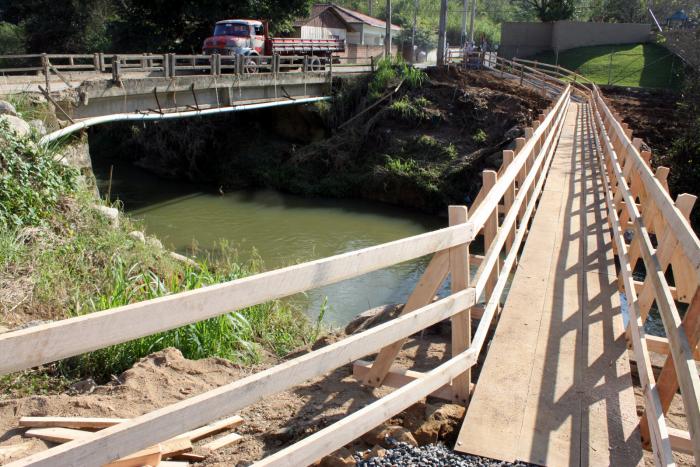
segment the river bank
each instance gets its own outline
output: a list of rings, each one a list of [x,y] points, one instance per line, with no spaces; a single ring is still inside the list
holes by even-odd
[[[205,184],[215,191],[227,192],[250,189],[268,189],[305,196],[369,200],[408,208],[444,217],[448,204],[469,204],[481,187],[481,170],[500,166],[502,149],[513,148],[514,142],[550,102],[531,90],[487,74],[454,68],[431,71],[410,87],[400,73],[382,62],[381,69],[373,77],[341,82],[335,85],[335,104],[233,114],[189,121],[162,122],[150,125],[114,125],[107,129],[96,129],[90,132],[90,148],[113,159],[128,160],[163,177]],[[380,96],[396,88],[403,78],[403,84],[396,94],[364,113]],[[340,128],[355,115],[360,116]]]
[[[241,261],[234,249],[223,243],[196,261],[177,260],[155,237],[139,235],[140,224],[95,198],[94,186],[63,157],[75,149],[72,145],[47,148],[36,145],[37,134],[30,131],[15,133],[2,118],[0,130],[0,159],[3,175],[0,185],[0,264],[0,324],[2,332],[54,320],[64,319],[247,276],[261,271],[263,267],[257,255]],[[0,397],[61,391],[77,380],[87,378],[104,381],[130,367],[135,361],[157,350],[176,345],[188,358],[222,357],[244,365],[258,363],[274,355],[280,356],[314,342],[322,331],[320,324],[309,321],[301,309],[291,303],[272,301],[192,325],[118,345],[35,369],[0,377]]]

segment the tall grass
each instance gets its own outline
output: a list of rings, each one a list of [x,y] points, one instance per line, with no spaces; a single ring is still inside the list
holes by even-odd
[[[186,358],[197,359],[214,356],[225,358],[241,364],[258,363],[261,359],[263,349],[281,357],[302,345],[312,343],[319,331],[306,318],[300,309],[282,301],[272,301],[263,304],[235,311],[213,318],[96,351],[63,361],[58,367],[61,375],[69,377],[92,377],[104,380],[127,369],[137,360],[153,352],[169,347],[174,347],[180,350]],[[167,277],[161,277],[151,271],[141,271],[137,265],[128,266],[117,257],[109,270],[112,277],[112,288],[72,312],[79,315],[116,307],[241,278],[256,272],[261,264],[257,259],[244,264],[227,262],[236,266],[229,269],[210,266],[208,262],[201,262],[197,268],[186,267],[184,271]],[[225,251],[228,258],[235,257],[235,252]]]
[[[413,88],[420,88],[428,77],[424,71],[411,66],[399,57],[385,57],[378,62],[369,84],[369,96],[372,100],[380,97],[388,90],[389,86],[394,86],[403,80],[406,87]]]

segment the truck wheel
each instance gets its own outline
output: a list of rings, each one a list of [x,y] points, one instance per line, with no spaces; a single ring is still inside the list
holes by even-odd
[[[309,65],[309,69],[312,71],[321,71],[323,70],[323,66],[319,57],[315,56],[310,57]]]
[[[253,58],[248,57],[244,57],[243,62],[243,72],[247,74],[254,74],[258,72],[259,65],[258,64]]]

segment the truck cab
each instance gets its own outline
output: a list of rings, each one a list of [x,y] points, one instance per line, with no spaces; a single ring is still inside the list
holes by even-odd
[[[266,31],[263,22],[255,20],[233,19],[228,20],[223,20],[216,23],[212,36],[207,38],[203,43],[203,54],[239,55],[253,56],[262,55],[265,49]]]

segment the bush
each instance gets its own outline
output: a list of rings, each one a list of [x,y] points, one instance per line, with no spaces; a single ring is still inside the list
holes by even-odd
[[[413,67],[408,64],[401,58],[384,58],[379,61],[369,84],[369,97],[373,100],[379,98],[387,91],[389,86],[394,86],[403,80],[406,87],[413,88],[418,88],[424,83],[427,77],[424,71]]]
[[[481,144],[485,143],[487,139],[487,135],[485,131],[482,129],[477,129],[477,130],[472,136],[472,140],[477,144]]]
[[[9,123],[0,119],[0,166],[3,170],[0,174],[0,229],[12,230],[27,226],[35,226],[43,224],[52,214],[61,197],[76,190],[77,171],[56,161],[52,151],[37,145],[28,138],[18,136],[9,129]]]

